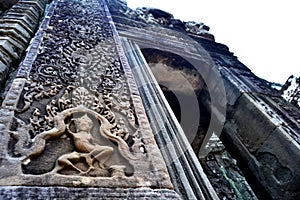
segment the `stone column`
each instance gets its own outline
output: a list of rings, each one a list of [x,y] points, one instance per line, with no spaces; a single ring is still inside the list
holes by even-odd
[[[204,172],[197,158],[190,145],[184,132],[172,111],[159,86],[152,73],[150,68],[144,58],[139,46],[133,41],[125,37],[121,37],[122,45],[126,52],[126,55],[136,81],[139,86],[139,89],[149,121],[155,135],[156,140],[164,158],[170,173],[171,180],[177,192],[186,198],[190,199],[219,199],[215,191]]]
[[[155,141],[152,131],[145,113],[137,87],[123,51],[116,31],[109,13],[104,1],[92,0],[54,0],[25,58],[21,64],[17,75],[0,109],[0,130],[1,134],[0,149],[0,197],[7,198],[21,197],[26,198],[64,197],[81,198],[141,198],[178,199],[179,195],[175,193],[164,161]]]

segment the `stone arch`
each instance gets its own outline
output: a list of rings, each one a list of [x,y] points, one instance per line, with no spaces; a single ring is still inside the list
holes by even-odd
[[[141,50],[152,72],[163,92],[177,119],[181,125],[192,147],[196,154],[199,154],[200,148],[207,132],[211,116],[210,113],[210,108],[203,101],[210,101],[210,96],[205,81],[202,76],[192,64],[180,55],[170,52],[152,48],[142,48]],[[199,65],[206,65],[205,63],[198,62]]]

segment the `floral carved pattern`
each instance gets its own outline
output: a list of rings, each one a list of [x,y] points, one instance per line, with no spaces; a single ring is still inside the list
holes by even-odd
[[[67,175],[75,174],[83,176],[111,176],[129,174],[133,172],[128,161],[139,159],[146,151],[146,147],[140,136],[140,132],[127,81],[119,58],[110,24],[106,19],[105,13],[98,1],[88,0],[89,1],[62,1],[56,6],[58,11],[53,14],[33,65],[19,102],[17,114],[10,132],[12,137],[10,156],[22,158],[23,168],[24,173],[56,173]],[[68,151],[55,151],[55,163],[52,168],[48,168],[39,172],[32,170],[30,166],[46,153],[46,147],[56,140],[61,140],[70,146]],[[49,164],[51,159],[45,158]],[[119,160],[115,164],[112,160]]]
[[[99,134],[110,141],[110,146],[103,146],[112,153],[112,142],[117,142],[119,150],[124,159],[139,159],[140,156],[133,152],[146,152],[145,145],[139,137],[139,129],[135,122],[135,112],[130,102],[130,98],[126,94],[120,95],[113,95],[107,92],[101,93],[94,93],[89,91],[83,87],[78,87],[68,86],[61,97],[56,100],[52,99],[42,112],[40,108],[35,108],[32,114],[28,124],[20,119],[16,117],[17,126],[16,131],[11,131],[11,134],[17,142],[14,146],[13,156],[21,155],[23,158],[23,163],[26,165],[35,157],[39,155],[44,151],[47,140],[52,140],[63,136],[71,138],[74,142],[75,149],[78,149],[76,142],[75,132],[87,132],[80,135],[95,135]],[[101,161],[97,160],[98,164],[101,168],[94,168],[94,162],[95,158],[86,157],[96,153],[93,151],[84,151],[79,148],[79,152],[77,151],[63,155],[59,157],[54,168],[51,173],[58,172],[63,169],[71,167],[81,175],[95,175],[99,174],[107,176],[108,171],[104,171]],[[100,126],[100,130],[105,121],[107,135],[103,135],[103,131],[98,131],[94,128],[92,133],[90,128]],[[84,122],[92,120],[85,114],[89,114],[93,118],[99,120],[90,124],[88,128],[84,128]],[[84,158],[85,166],[78,167],[72,164],[72,160],[78,162]],[[117,168],[118,173],[126,167],[122,165],[112,165],[113,169]],[[103,161],[109,158],[107,154],[104,159],[100,156]],[[85,115],[86,120],[77,116]],[[96,145],[91,140],[91,145]],[[76,126],[75,120],[78,122]],[[81,140],[85,140],[83,136]],[[46,114],[42,115],[43,111]]]
[[[166,188],[172,189],[172,185],[163,159],[157,146],[132,74],[124,53],[105,1],[93,0],[53,0],[39,29],[25,58],[4,102],[4,107],[0,109],[0,129],[3,137],[0,141],[1,146],[0,181],[0,186],[32,186],[95,187],[134,188],[143,187]]]

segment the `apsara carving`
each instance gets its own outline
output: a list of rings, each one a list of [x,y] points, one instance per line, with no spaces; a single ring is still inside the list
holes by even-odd
[[[135,124],[134,112],[129,103],[122,102],[121,100],[127,99],[126,95],[121,98],[117,95],[93,93],[82,87],[76,88],[69,86],[65,91],[63,96],[56,101],[53,99],[46,107],[46,115],[42,117],[38,108],[35,109],[28,125],[20,119],[16,118],[18,125],[17,131],[11,131],[12,135],[17,141],[14,148],[14,154],[22,156],[24,166],[30,163],[31,159],[37,157],[43,153],[48,140],[54,140],[61,137],[68,137],[73,141],[74,151],[69,153],[63,154],[58,157],[54,168],[50,173],[75,174],[89,176],[112,176],[124,174],[131,160],[138,160],[146,151],[145,146],[138,137],[139,131]],[[110,160],[114,151],[118,151],[123,160],[127,160],[127,164],[115,164]],[[33,132],[35,136],[31,139],[30,132]],[[119,111],[117,115],[112,110]],[[100,138],[104,138],[101,144]],[[46,129],[42,126],[48,125]]]

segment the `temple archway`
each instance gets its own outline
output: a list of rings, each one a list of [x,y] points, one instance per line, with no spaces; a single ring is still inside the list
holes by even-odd
[[[211,116],[210,113],[210,108],[204,105],[203,101],[210,101],[210,96],[205,82],[201,75],[193,65],[182,57],[176,54],[169,52],[151,48],[143,48],[141,50],[152,72],[164,94],[164,95],[168,102],[177,119],[181,125],[194,151],[198,155],[205,136],[207,132]],[[200,64],[206,65],[203,63],[199,63]]]

